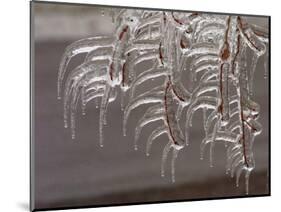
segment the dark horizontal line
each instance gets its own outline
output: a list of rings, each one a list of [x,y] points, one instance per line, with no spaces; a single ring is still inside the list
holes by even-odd
[[[169,9],[159,8],[154,8],[138,7],[118,5],[106,5],[98,4],[82,3],[78,3],[62,2],[42,1],[38,0],[34,0],[30,2],[32,2],[36,3],[51,4],[65,5],[80,6],[99,7],[116,8],[137,9],[152,10],[160,11],[164,11],[183,12],[194,12],[210,14],[225,15],[236,15],[254,17],[260,17],[267,18],[271,16],[269,15],[262,15],[250,14],[236,13],[232,13],[214,12],[206,11],[188,10]]]
[[[77,209],[94,208],[104,207],[123,206],[128,206],[137,205],[150,204],[169,203],[174,203],[187,202],[196,201],[215,200],[234,199],[246,198],[259,197],[264,197],[271,196],[270,192],[265,194],[260,194],[243,196],[237,195],[238,196],[219,197],[203,198],[187,199],[173,200],[161,201],[141,202],[120,203],[112,204],[107,204],[91,205],[81,206],[67,207],[63,207],[45,208],[31,209],[31,211],[38,211],[57,210]]]

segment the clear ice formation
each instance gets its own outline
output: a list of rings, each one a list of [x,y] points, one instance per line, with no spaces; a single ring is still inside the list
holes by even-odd
[[[255,167],[253,151],[253,144],[256,136],[262,132],[262,125],[258,122],[260,107],[252,98],[254,87],[254,76],[258,60],[263,55],[267,56],[268,34],[266,30],[254,25],[248,24],[242,17],[233,15],[229,16],[198,13],[186,13],[123,9],[119,11],[111,10],[112,20],[116,26],[115,33],[111,36],[92,37],[80,40],[69,45],[62,57],[58,74],[58,99],[63,99],[64,111],[64,123],[66,128],[70,126],[72,138],[75,138],[75,119],[79,102],[82,108],[82,113],[85,114],[88,102],[95,100],[100,112],[99,122],[100,146],[104,145],[103,128],[106,123],[106,113],[109,103],[115,100],[119,89],[121,98],[121,107],[124,112],[123,129],[124,137],[126,133],[126,126],[130,115],[135,108],[145,105],[150,105],[136,125],[134,147],[138,149],[138,141],[143,127],[155,121],[161,122],[157,128],[152,131],[147,141],[146,154],[149,155],[152,144],[162,134],[167,135],[167,142],[162,154],[161,176],[165,176],[165,165],[170,151],[172,151],[171,167],[172,181],[175,182],[175,161],[180,150],[189,145],[190,135],[189,131],[192,124],[192,118],[195,112],[202,109],[204,122],[205,138],[201,141],[200,154],[202,160],[206,148],[209,144],[210,166],[213,166],[214,149],[216,142],[225,142],[227,155],[226,166],[226,173],[236,177],[236,185],[239,186],[239,178],[244,172],[246,194],[249,194],[249,175]],[[141,94],[136,93],[141,84],[156,78],[163,79],[162,84]],[[67,71],[67,67],[71,58],[82,53],[87,53],[84,62],[73,70]],[[135,70],[144,62],[151,65],[140,73]],[[182,77],[187,72],[191,86],[187,86],[181,81]],[[251,63],[247,63],[248,51],[252,53]],[[179,123],[183,117],[185,122],[183,128]],[[267,66],[265,61],[265,76],[267,72]]]

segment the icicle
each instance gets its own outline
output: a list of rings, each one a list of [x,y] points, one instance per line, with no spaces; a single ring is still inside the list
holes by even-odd
[[[203,107],[210,109],[215,109],[216,107],[216,103],[217,101],[215,97],[212,97],[200,96],[193,102],[192,103],[189,107],[186,113],[186,117],[185,132],[186,145],[188,145],[189,141],[189,134],[188,130],[192,125],[192,117],[194,112],[200,108],[205,108]]]
[[[212,109],[216,109],[217,102],[217,98],[216,97],[206,96],[199,96],[190,106],[192,114],[193,113],[197,110],[201,108]]]
[[[149,156],[150,154],[151,147],[154,140],[161,135],[165,133],[167,133],[167,131],[166,126],[161,126],[159,127],[152,132],[148,139],[146,146],[146,155]]]
[[[164,177],[165,175],[165,166],[168,155],[169,152],[171,147],[171,143],[169,141],[164,148],[163,151],[162,155],[161,168],[161,176]]]
[[[203,124],[205,132],[206,136],[207,134],[206,122],[207,120],[207,111],[208,109],[204,107],[203,110]]]
[[[213,167],[213,159],[214,155],[213,157],[214,153],[214,147],[215,143],[213,142],[211,142],[210,147],[210,156],[209,154],[210,160],[210,167]]]
[[[249,193],[249,179],[251,171],[252,170],[247,169],[245,175],[245,181],[246,195],[250,194]]]
[[[255,54],[254,53],[251,63],[249,77],[249,92],[252,97],[253,93],[254,74],[256,69],[256,67],[259,57],[259,55]]]
[[[268,73],[268,67],[269,59],[268,54],[268,50],[267,48],[264,58],[264,79],[267,79]]]
[[[83,87],[81,89],[81,105],[82,115],[85,116],[86,114],[86,102],[85,97],[86,99],[85,89],[85,85],[83,85]]]
[[[129,116],[131,111],[136,108],[140,106],[141,105],[154,103],[163,102],[163,90],[161,93],[161,91],[157,93],[152,93],[149,95],[142,95],[135,99],[129,104],[128,105],[124,111],[123,128],[123,135],[126,136],[126,127]]]
[[[212,138],[211,138],[212,140],[210,144],[210,167],[213,167],[213,161],[214,147],[216,139],[217,133],[221,126],[221,122],[219,118],[216,124],[215,123],[214,129],[212,134]]]
[[[104,91],[103,89],[99,89],[99,90],[92,92],[86,95],[85,100],[86,98],[85,103],[86,101],[85,108],[87,104],[87,103],[93,100],[95,101],[95,104],[99,104],[98,97],[102,97],[104,95]]]
[[[235,169],[239,166],[243,166],[244,160],[243,158],[239,157],[237,157],[232,164],[231,169],[231,177],[233,178],[234,177]]]
[[[142,128],[146,125],[152,122],[157,121],[162,119],[163,121],[164,117],[164,111],[159,111],[159,113],[156,113],[150,116],[145,117],[141,119],[140,120],[136,128],[135,132],[135,136],[134,143],[135,141],[135,146],[138,146],[138,144],[137,144]]]
[[[172,179],[172,183],[175,183],[175,162],[178,155],[179,150],[178,150],[174,148],[173,151],[171,162],[171,171]]]
[[[78,100],[81,94],[79,91],[79,87],[81,86],[77,85],[73,92],[73,96],[70,104],[71,105],[70,108],[70,113],[71,125],[71,129],[72,139],[75,139],[75,134],[76,122],[75,118],[76,120],[76,110],[78,102]]]
[[[140,74],[135,80],[131,88],[130,93],[130,98],[133,98],[135,94],[135,90],[137,86],[151,79],[155,79],[155,78],[163,76],[166,76],[170,73],[166,70],[161,68],[159,69],[150,69]]]
[[[242,147],[242,145],[240,143],[236,143],[238,144],[231,145],[228,147],[227,152],[227,156],[230,157],[230,154],[234,151],[238,149],[241,149]]]
[[[104,120],[107,108],[108,102],[108,101],[110,94],[111,89],[109,85],[107,85],[104,95],[102,98],[102,99],[100,107],[100,111],[99,128],[100,139],[99,141],[100,147],[103,147],[103,130]]]
[[[125,92],[121,90],[120,93],[121,100],[119,101],[121,101],[120,105],[121,107],[121,111],[124,111],[125,103]]]
[[[75,139],[75,126],[74,121],[75,123],[75,118],[71,116],[71,126],[72,124],[71,131],[71,138],[74,139]]]
[[[100,46],[108,46],[112,45],[113,41],[112,37],[101,36],[101,37],[86,38],[86,39],[79,40],[69,45],[66,49],[62,57],[61,62],[59,67],[58,78],[57,87],[58,91],[58,99],[62,98],[61,97],[61,94],[62,84],[67,67],[72,57],[73,57],[78,54],[83,53],[89,52],[98,48],[100,48]]]
[[[210,128],[213,122],[214,121],[218,119],[218,116],[217,111],[214,110],[208,117],[206,120],[205,125],[205,127],[203,127],[207,130],[205,130],[207,135],[208,133]]]
[[[236,143],[239,139],[240,135],[239,135],[232,133],[221,131],[217,131],[215,136],[215,140],[218,141],[222,141],[230,143]],[[203,158],[203,155],[205,148],[208,143],[212,143],[214,141],[213,139],[214,133],[213,133],[210,135],[201,142],[200,147],[200,154]],[[214,126],[214,131],[212,132],[215,132],[215,128]]]
[[[179,103],[176,113],[176,118],[178,121],[181,117],[182,112],[184,108],[184,104]]]
[[[244,169],[244,168],[242,165],[241,168],[240,166],[236,172],[236,187],[239,187],[239,181],[241,174]]]
[[[97,80],[103,80],[105,75],[106,75],[106,71],[103,69],[108,66],[108,60],[103,60],[101,61],[91,61],[87,63],[84,63],[73,70],[72,71],[68,76],[65,83],[64,98],[64,121],[66,126],[67,126],[68,118],[69,102],[71,99],[71,94],[74,93],[73,96],[76,92],[74,91],[79,87],[81,82],[87,75],[91,75],[93,77],[97,78]]]
[[[226,164],[227,170],[229,170],[230,172],[231,168],[231,167],[235,159],[236,160],[237,158],[241,158],[242,156],[242,154],[240,150],[237,151],[232,153],[231,156],[230,155],[227,159],[227,166]]]

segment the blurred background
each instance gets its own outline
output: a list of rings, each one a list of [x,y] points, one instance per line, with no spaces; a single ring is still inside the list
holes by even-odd
[[[123,114],[121,110],[119,98],[109,105],[107,118],[108,122],[104,129],[105,133],[104,147],[100,148],[98,142],[99,137],[98,126],[99,109],[95,109],[95,104],[91,103],[87,106],[87,115],[82,117],[78,111],[77,120],[76,139],[72,141],[70,130],[63,127],[63,107],[62,102],[57,100],[57,75],[61,57],[66,47],[73,42],[80,39],[98,35],[109,35],[113,33],[114,26],[109,15],[111,9],[103,7],[33,2],[32,7],[34,24],[33,28],[34,42],[34,89],[35,105],[34,109],[35,117],[34,131],[35,139],[35,208],[73,207],[80,206],[147,202],[209,198],[245,196],[244,178],[241,176],[239,188],[235,187],[235,179],[225,174],[226,156],[225,148],[223,144],[215,146],[214,168],[209,166],[208,150],[205,155],[204,160],[200,160],[199,149],[200,142],[204,137],[201,112],[196,113],[191,131],[191,145],[180,152],[176,163],[176,183],[171,183],[170,166],[169,159],[166,168],[166,178],[161,178],[160,173],[160,167],[163,148],[167,141],[167,137],[161,136],[153,144],[151,154],[148,158],[145,154],[146,140],[152,128],[156,127],[158,123],[151,124],[143,129],[139,143],[139,150],[135,151],[133,147],[134,131],[137,121],[147,108],[143,106],[132,112],[128,125],[128,134],[125,138],[122,134],[122,126]],[[250,177],[250,195],[268,194],[268,146],[269,142],[268,129],[268,79],[264,79],[264,60],[268,59],[264,56],[259,59],[255,75],[254,90],[254,100],[261,105],[261,115],[259,120],[263,126],[263,132],[255,139],[254,150],[256,166]],[[249,22],[268,28],[268,19],[264,17],[245,17]],[[81,63],[84,55],[73,58],[69,66],[69,71]]]

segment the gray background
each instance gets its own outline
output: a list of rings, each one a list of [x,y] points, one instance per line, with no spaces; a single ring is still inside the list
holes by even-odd
[[[166,178],[161,178],[160,169],[162,150],[167,141],[166,137],[162,136],[153,143],[151,156],[145,157],[145,146],[147,137],[157,123],[145,127],[141,135],[138,152],[133,149],[134,128],[138,119],[147,107],[142,107],[132,112],[128,125],[128,136],[122,137],[122,115],[119,98],[109,105],[107,118],[108,123],[105,129],[104,147],[100,148],[98,144],[98,123],[99,111],[92,102],[87,106],[87,115],[82,117],[78,112],[77,121],[76,140],[72,140],[70,130],[63,127],[63,111],[62,102],[57,100],[57,73],[61,57],[67,45],[79,39],[97,35],[111,34],[113,26],[107,13],[107,9],[92,7],[53,4],[33,3],[34,33],[34,111],[35,116],[34,129],[35,156],[34,160],[35,186],[35,208],[67,207],[121,203],[130,203],[219,197],[244,196],[245,192],[244,181],[242,176],[239,189],[235,187],[235,180],[225,174],[225,145],[216,145],[215,149],[214,168],[209,168],[208,153],[205,154],[205,160],[201,161],[199,157],[199,145],[204,136],[201,111],[195,114],[192,130],[191,131],[191,145],[180,152],[176,164],[176,181],[173,185],[171,181],[169,161],[166,170]],[[263,126],[263,132],[255,139],[254,152],[257,165],[250,178],[250,195],[268,194],[268,79],[263,79],[264,69],[264,57],[262,57],[257,66],[255,77],[254,100],[260,104],[261,108],[260,122]],[[266,27],[267,18],[250,18],[249,21]],[[81,63],[83,56],[78,56],[71,61],[69,69],[74,68]]]

